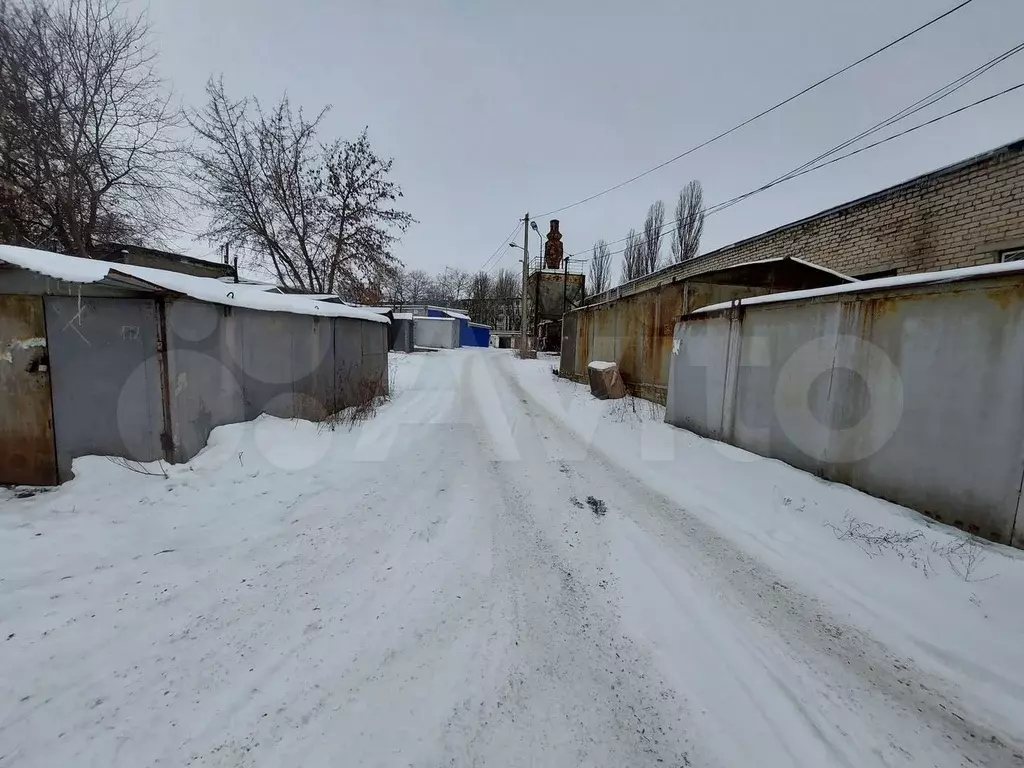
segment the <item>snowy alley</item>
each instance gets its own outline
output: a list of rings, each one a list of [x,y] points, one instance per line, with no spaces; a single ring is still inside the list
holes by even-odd
[[[76,460],[74,481],[26,499],[0,490],[0,766],[665,766],[785,768],[1024,765],[1024,552],[974,540],[902,508],[663,424],[660,408],[644,401],[594,401],[585,387],[552,377],[553,358],[522,362],[504,350],[456,351],[393,356],[395,396],[369,421],[331,431],[310,423],[269,418],[216,429],[209,444],[190,464],[167,467],[167,476],[140,474],[98,456]]]

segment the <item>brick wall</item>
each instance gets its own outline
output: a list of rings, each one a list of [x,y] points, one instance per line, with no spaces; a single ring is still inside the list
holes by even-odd
[[[668,280],[676,280],[745,262],[785,256],[801,258],[855,277],[891,270],[898,274],[933,271],[998,262],[1000,251],[1024,245],[1024,140],[1001,148],[738,243],[707,253],[689,262],[673,266],[623,288],[622,293],[631,293]],[[600,301],[607,293],[587,301]]]

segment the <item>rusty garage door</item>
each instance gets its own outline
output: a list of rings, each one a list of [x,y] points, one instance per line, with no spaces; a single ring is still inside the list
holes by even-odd
[[[47,350],[42,298],[38,297],[0,295],[0,482],[33,485],[51,485],[56,483],[56,469]]]

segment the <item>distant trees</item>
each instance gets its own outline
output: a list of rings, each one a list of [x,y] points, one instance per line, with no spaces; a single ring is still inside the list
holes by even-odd
[[[640,250],[638,260],[638,277],[658,271],[660,259],[660,247],[665,215],[665,207],[663,201],[659,200],[650,205],[644,224]]]
[[[481,306],[478,312],[470,314],[474,319],[497,329],[508,330],[518,329],[520,321],[521,273],[517,270],[503,268],[498,270],[494,278],[490,298],[485,306]]]
[[[457,268],[446,267],[441,274],[435,279],[431,294],[432,302],[447,306],[454,306],[460,303],[469,293],[472,278],[468,272]]]
[[[652,203],[648,210],[641,233],[631,229],[624,241],[621,282],[625,283],[656,271],[661,267],[660,250],[661,240],[666,231],[664,203],[660,200]],[[675,210],[675,219],[666,226],[672,227],[671,250],[672,261],[676,263],[694,258],[698,255],[705,217],[702,186],[699,181],[692,180],[680,191]]]
[[[680,262],[692,259],[698,256],[705,216],[702,186],[699,181],[692,180],[680,191],[675,210],[675,218],[671,244],[673,262]]]
[[[642,237],[638,235],[635,229],[631,229],[626,237],[623,252],[623,259],[620,283],[626,283],[647,273],[642,270],[643,249],[644,247]]]
[[[447,267],[438,275],[432,276],[423,270],[398,270],[383,284],[378,303],[390,305],[420,305],[427,304],[465,310],[475,321],[496,327],[504,325],[506,331],[518,324],[521,277],[517,269],[499,269],[495,274],[485,271],[470,274],[464,270]]]
[[[425,302],[432,286],[432,279],[428,273],[421,269],[417,269],[402,273],[404,290],[402,295],[397,303],[405,303],[416,304]]]
[[[494,297],[494,282],[490,274],[485,271],[479,271],[470,278],[469,294],[467,308],[471,317],[477,322],[483,322],[477,318],[489,317],[491,313],[491,304]]]
[[[0,239],[17,244],[36,245],[86,257],[95,242],[150,239],[167,224],[177,204],[172,195],[182,155],[176,131],[180,116],[163,81],[157,76],[146,17],[129,13],[117,0],[0,0]]]
[[[590,294],[600,293],[611,287],[611,268],[612,256],[608,244],[602,239],[593,245],[588,278]]]
[[[230,99],[221,81],[211,80],[207,86],[208,101],[203,110],[188,115],[199,141],[191,153],[198,200],[211,213],[211,222],[204,235],[214,241],[229,240],[251,251],[260,265],[270,270],[282,284],[312,292],[357,297],[371,291],[374,285],[393,284],[401,265],[390,248],[415,220],[396,205],[402,190],[389,176],[393,161],[380,158],[372,148],[365,130],[354,140],[336,140],[325,145],[316,139],[326,108],[313,119],[307,119],[301,109],[294,113],[286,96],[266,112],[255,98]]]
[[[496,298],[507,300],[519,299],[521,291],[521,274],[516,270],[502,268],[498,270],[495,279],[495,287],[494,292]]]

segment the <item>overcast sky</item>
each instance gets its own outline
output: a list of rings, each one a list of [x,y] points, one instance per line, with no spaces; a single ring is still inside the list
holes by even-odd
[[[353,137],[366,125],[376,150],[395,159],[394,178],[404,187],[406,207],[418,220],[397,251],[409,269],[480,268],[524,212],[543,213],[613,185],[737,123],[953,6],[957,0],[718,0],[520,0],[514,3],[489,0],[153,0],[148,4],[163,73],[186,104],[200,105],[208,76],[223,74],[229,94],[275,101],[286,89],[294,103],[314,112],[328,103],[335,107],[324,124],[324,138]],[[567,253],[588,250],[596,239],[616,240],[642,221],[649,203],[661,197],[671,212],[677,192],[689,179],[700,179],[710,204],[758,187],[1024,40],[1024,1],[976,0],[972,4],[893,49],[727,138],[618,191],[559,215]],[[1024,91],[1018,92],[774,189],[708,219],[702,250],[709,250],[1024,136]],[[949,98],[904,123],[910,125],[1024,80],[1023,52]],[[205,243],[180,243],[194,256],[211,253]],[[501,264],[513,267],[517,253],[505,247]]]

